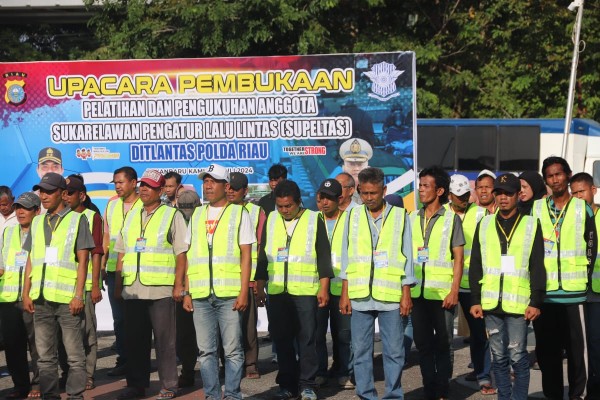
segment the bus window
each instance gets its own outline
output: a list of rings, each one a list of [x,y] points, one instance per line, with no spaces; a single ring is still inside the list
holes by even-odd
[[[496,126],[459,126],[457,131],[458,141],[457,150],[458,148],[458,170],[463,171],[480,171],[484,169],[497,170],[496,165]]]
[[[499,170],[506,171],[523,171],[528,170],[537,171],[539,164],[540,132],[539,126],[499,126]]]
[[[593,169],[592,174],[593,176],[594,186],[599,187],[600,187],[600,161],[594,161],[593,164]]]
[[[447,170],[455,170],[454,164],[455,146],[455,127],[451,126],[419,126],[417,136],[417,155],[418,169],[420,170],[434,165],[438,165]]]

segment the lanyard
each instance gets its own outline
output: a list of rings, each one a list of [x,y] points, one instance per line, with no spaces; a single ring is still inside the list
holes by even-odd
[[[496,219],[496,223],[499,228],[506,239],[507,243],[507,250],[510,245],[510,241],[521,218],[521,215],[519,214],[509,234],[507,235],[505,231],[501,225],[498,221],[497,217]]]
[[[560,220],[561,222],[561,218],[566,210],[572,198],[571,196],[557,217],[552,208],[548,207],[549,211],[552,215],[553,218],[555,218],[555,221],[553,225],[553,230],[555,233],[556,238],[558,239],[560,233],[558,229],[557,231],[557,225],[558,227]],[[556,202],[555,204],[554,202],[555,206],[556,208]]]
[[[372,210],[368,210],[371,217],[371,222],[375,229],[376,229],[378,237],[379,237],[380,233],[380,229],[378,228],[376,223],[375,220],[376,219],[371,211]],[[382,219],[382,226],[383,224],[383,218],[385,214],[386,204],[385,202],[383,205],[383,207],[380,215]]]
[[[329,230],[327,222],[327,220],[324,214],[323,214],[325,225],[326,230],[327,234],[329,239],[330,237],[330,244],[331,242],[333,237],[334,236],[329,236]],[[341,214],[341,210],[338,209],[338,213],[336,217],[336,219],[333,230],[332,235],[335,231]]]
[[[49,215],[48,214],[47,223],[50,228],[53,234],[55,232],[62,219],[62,216],[59,216],[53,227],[51,223],[50,224],[50,220],[51,216]]]
[[[226,203],[222,208],[219,214],[216,219],[212,221],[209,225],[208,221],[210,208],[210,205],[207,206],[207,211],[206,215],[205,226],[207,237],[208,239],[208,236],[214,234],[214,232],[218,223],[229,203]]]
[[[142,223],[140,237],[144,237],[144,235],[146,228],[150,221],[153,217],[158,209],[163,205],[161,204],[149,215],[145,223],[144,224],[143,219],[142,217],[144,209],[142,208],[140,211],[140,216],[142,220]]]

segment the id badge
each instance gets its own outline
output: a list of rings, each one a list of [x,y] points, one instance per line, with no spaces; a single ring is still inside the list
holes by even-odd
[[[58,247],[48,246],[46,247],[44,263],[57,263],[58,261]]]
[[[146,243],[146,239],[144,238],[138,238],[136,241],[135,248],[135,252],[136,252],[140,253],[145,251]]]
[[[549,239],[544,239],[544,250],[545,256],[550,256],[552,251],[555,244],[555,242]]]
[[[515,271],[515,260],[514,256],[505,255],[501,255],[501,272],[504,273],[514,273]]]
[[[331,256],[331,263],[333,267],[335,267],[337,258],[336,257],[336,253],[333,253],[332,251]]]
[[[277,255],[277,262],[287,262],[288,260],[288,249],[285,247],[281,247],[283,248],[278,248]]]
[[[387,251],[375,251],[373,254],[374,264],[375,268],[386,268],[388,265],[388,260]]]
[[[25,267],[28,255],[26,251],[20,251],[15,254],[15,263],[17,267]]]
[[[419,263],[423,263],[428,262],[428,256],[429,252],[428,251],[428,247],[418,247],[417,256],[417,260]]]

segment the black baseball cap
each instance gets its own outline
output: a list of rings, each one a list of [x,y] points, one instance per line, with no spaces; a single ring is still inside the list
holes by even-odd
[[[82,179],[81,176],[75,175],[71,175],[66,178],[66,190],[70,192],[73,191],[85,192],[86,188]]]
[[[236,191],[248,187],[248,180],[245,174],[238,172],[231,172],[230,175],[230,179],[229,183],[231,188]]]
[[[494,182],[494,187],[493,192],[500,190],[512,194],[517,193],[521,190],[521,186],[520,179],[513,174],[509,173],[508,174],[504,174],[497,177]]]
[[[340,183],[335,179],[325,179],[321,184],[318,190],[318,193],[322,193],[336,198],[342,196],[342,187]]]
[[[66,183],[65,178],[61,175],[53,172],[49,172],[41,178],[41,182],[32,187],[34,191],[39,189],[52,190],[60,188],[61,189],[66,189]]]

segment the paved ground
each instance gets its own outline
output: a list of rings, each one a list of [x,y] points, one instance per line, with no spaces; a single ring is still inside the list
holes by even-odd
[[[104,334],[100,339],[100,346],[96,382],[97,386],[94,390],[86,392],[85,399],[110,400],[115,399],[116,395],[125,385],[125,380],[116,380],[107,376],[107,371],[115,365],[115,353],[109,349],[115,337],[109,334]],[[277,365],[271,363],[271,343],[261,339],[259,368],[262,375],[260,379],[253,380],[243,379],[242,384],[242,390],[245,398],[258,399],[269,399],[277,390],[275,379],[277,371]],[[464,344],[462,338],[458,337],[455,341],[454,375],[450,387],[450,399],[480,399],[493,400],[497,396],[482,396],[477,390],[476,386],[465,381],[463,376],[471,371],[468,366],[470,360],[468,346]],[[409,364],[402,377],[402,382],[407,400],[423,398],[421,376],[417,363],[418,355],[414,347],[408,358]],[[334,379],[327,386],[322,388],[318,391],[319,398],[344,399],[357,399],[353,390],[341,390],[336,387]],[[375,348],[375,369],[376,385],[379,395],[383,395],[383,371],[381,355],[381,343],[377,342]],[[4,397],[12,387],[12,382],[6,371],[6,366],[3,351],[0,355],[0,397]],[[531,370],[530,398],[543,398],[541,391],[541,376],[539,371]],[[180,398],[185,399],[203,399],[201,380],[197,371],[195,388],[182,390]],[[153,369],[151,389],[147,390],[148,399],[152,399],[160,389],[156,368]]]

